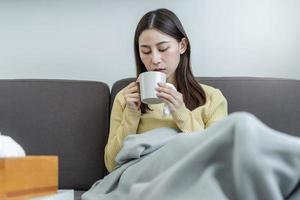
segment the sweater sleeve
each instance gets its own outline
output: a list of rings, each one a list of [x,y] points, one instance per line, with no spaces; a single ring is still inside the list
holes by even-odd
[[[127,107],[124,99],[120,91],[116,97],[112,109],[110,123],[110,128],[108,141],[105,148],[105,159],[104,157],[106,167],[109,172],[113,171],[116,165],[115,158],[118,153],[122,147],[124,138],[130,134],[136,134],[141,115],[141,111],[133,110]]]
[[[207,96],[207,100],[206,104],[197,108],[193,111],[191,111],[187,108],[184,106],[172,113],[172,116],[179,129],[183,132],[192,132],[204,130],[205,128],[209,126],[213,123],[227,116],[227,102],[225,98],[222,94],[220,90],[216,89],[215,88],[213,92]],[[206,110],[203,113],[202,110]]]
[[[207,116],[205,119],[205,128],[208,127],[215,122],[220,120],[227,116],[228,114],[227,101],[225,97],[223,95],[220,90],[216,89],[212,94],[210,98],[211,98],[211,102],[209,107]]]
[[[191,132],[204,130],[204,124],[202,119],[201,116],[196,116],[194,112],[190,111],[189,109],[184,106],[182,106],[182,107],[172,113],[172,116],[175,122],[179,129],[183,132]]]

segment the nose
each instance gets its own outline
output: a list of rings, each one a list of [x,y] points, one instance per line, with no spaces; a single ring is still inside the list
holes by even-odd
[[[152,63],[155,65],[157,65],[161,63],[161,56],[159,52],[155,51],[152,53]]]

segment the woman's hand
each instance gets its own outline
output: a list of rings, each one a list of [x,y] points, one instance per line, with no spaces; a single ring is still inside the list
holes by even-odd
[[[131,109],[135,110],[139,110],[140,108],[141,103],[140,98],[139,87],[137,82],[131,82],[129,85],[124,88],[123,95],[126,102],[126,105]]]
[[[166,84],[160,83],[158,83],[157,94],[157,96],[163,100],[163,101],[167,103],[170,109],[171,113],[175,111],[183,106],[185,106],[183,99],[183,95],[179,92],[175,90],[170,86]]]

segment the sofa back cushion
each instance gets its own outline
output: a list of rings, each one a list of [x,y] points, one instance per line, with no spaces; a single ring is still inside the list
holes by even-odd
[[[274,78],[238,77],[196,77],[197,81],[220,89],[227,100],[229,113],[240,111],[246,111],[252,113],[269,126],[280,131],[286,132],[292,135],[300,136],[300,105],[300,80],[297,80]],[[127,78],[116,82],[112,87],[111,98],[111,103],[112,103],[117,92],[136,79],[132,78]]]
[[[106,143],[108,130],[109,100],[110,95],[108,86],[102,82],[82,81],[50,80],[0,80],[0,130],[2,134],[10,136],[25,149],[27,155],[59,155],[59,188],[73,188],[79,190],[87,189],[97,180],[103,177],[106,171],[103,160],[104,147]]]

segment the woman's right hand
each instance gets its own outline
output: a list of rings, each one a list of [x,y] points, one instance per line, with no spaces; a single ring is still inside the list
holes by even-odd
[[[123,95],[126,102],[126,105],[131,109],[135,110],[139,110],[140,108],[141,103],[140,98],[139,87],[137,82],[131,82],[129,85],[124,88]]]

